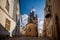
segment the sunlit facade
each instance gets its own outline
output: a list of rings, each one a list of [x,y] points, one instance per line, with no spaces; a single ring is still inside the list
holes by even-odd
[[[12,38],[13,30],[15,29],[17,20],[16,18],[19,16],[16,16],[18,12],[19,15],[19,8],[16,6],[20,4],[18,2],[20,1],[18,0],[0,0],[0,24],[7,30],[6,35],[10,35]],[[4,35],[6,33],[1,33]],[[8,31],[9,34],[7,34]]]
[[[58,40],[60,36],[60,24],[59,26],[60,22],[60,17],[59,19],[60,15],[59,17],[60,13],[60,10],[59,12],[60,8],[60,0],[46,0],[46,2],[45,13],[46,25],[46,36],[50,37],[56,40]]]

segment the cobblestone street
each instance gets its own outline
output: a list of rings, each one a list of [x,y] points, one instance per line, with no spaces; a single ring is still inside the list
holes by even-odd
[[[4,39],[7,40],[52,40],[50,38],[46,37],[42,38],[38,37],[13,37],[15,38]]]

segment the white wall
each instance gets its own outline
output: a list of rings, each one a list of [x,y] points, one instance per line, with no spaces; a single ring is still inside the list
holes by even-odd
[[[5,28],[5,23],[7,18],[10,21],[10,31],[7,31],[10,32],[10,36],[12,36],[12,31],[15,29],[15,26],[16,26],[16,22],[14,21],[14,19],[13,19],[13,8],[15,8],[13,7],[14,0],[8,0],[10,4],[10,8],[9,8],[9,14],[8,11],[6,10],[5,5],[6,5],[6,0],[0,0],[0,7],[2,7],[0,8],[0,23],[3,25],[4,28]],[[1,9],[1,8],[3,8]],[[2,9],[4,9],[2,10]],[[5,10],[3,11],[3,10]],[[5,11],[5,12],[4,12]]]

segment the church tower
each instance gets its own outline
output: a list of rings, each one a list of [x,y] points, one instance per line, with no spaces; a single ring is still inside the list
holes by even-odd
[[[32,9],[28,18],[28,22],[26,26],[26,36],[37,37],[38,35],[38,28],[37,30],[38,26],[37,23],[38,23],[37,19],[38,21],[37,16],[38,15],[34,16],[34,9]]]

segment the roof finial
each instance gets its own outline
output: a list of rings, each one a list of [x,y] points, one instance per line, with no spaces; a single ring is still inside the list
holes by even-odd
[[[31,12],[35,12],[36,11],[34,7],[32,7]]]

